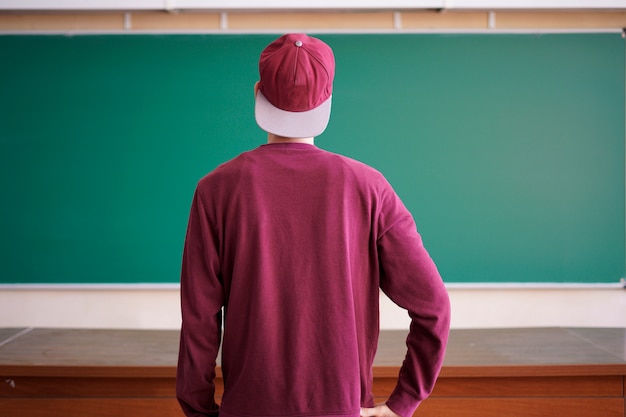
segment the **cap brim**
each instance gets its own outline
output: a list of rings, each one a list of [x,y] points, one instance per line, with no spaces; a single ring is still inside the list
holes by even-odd
[[[326,128],[330,119],[331,103],[332,96],[314,109],[302,112],[292,112],[279,109],[271,104],[263,95],[259,90],[256,95],[255,108],[255,116],[257,124],[265,131],[279,136],[293,138],[305,138],[319,136]]]

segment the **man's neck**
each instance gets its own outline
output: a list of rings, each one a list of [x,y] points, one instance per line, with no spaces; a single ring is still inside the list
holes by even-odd
[[[302,143],[314,145],[314,139],[313,137],[307,138],[290,138],[279,136],[269,133],[268,134],[268,142],[269,144],[278,143]]]

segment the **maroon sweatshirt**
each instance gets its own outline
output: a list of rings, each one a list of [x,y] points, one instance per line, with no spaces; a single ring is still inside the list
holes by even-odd
[[[372,369],[379,333],[379,288],[410,315],[411,323],[407,341],[407,354],[401,368],[396,387],[386,404],[402,417],[409,417],[430,393],[441,368],[449,330],[450,310],[448,294],[436,267],[424,247],[412,217],[384,177],[371,167],[305,143],[265,144],[218,167],[199,182],[193,199],[183,256],[181,280],[182,323],[176,394],[187,416],[258,417],[341,416],[358,417],[360,408],[373,406]],[[215,366],[222,336],[222,369],[225,388],[220,407],[215,401]]]

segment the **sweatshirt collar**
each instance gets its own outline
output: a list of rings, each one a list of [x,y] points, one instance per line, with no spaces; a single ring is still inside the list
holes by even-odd
[[[260,148],[265,149],[281,149],[300,150],[298,149],[307,150],[318,149],[316,145],[306,143],[290,142],[282,142],[280,143],[267,143],[260,146]]]

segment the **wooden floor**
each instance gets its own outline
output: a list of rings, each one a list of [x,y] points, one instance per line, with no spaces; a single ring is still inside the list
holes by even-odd
[[[453,330],[442,372],[432,396],[419,407],[414,417],[626,417],[626,329],[562,328],[535,328],[531,329],[513,329]],[[178,331],[166,331],[48,329],[0,329],[0,417],[79,416],[109,417],[138,416],[182,416],[174,395],[175,370],[178,347]],[[405,351],[403,331],[382,331],[374,370],[374,395],[382,402],[391,391]]]

